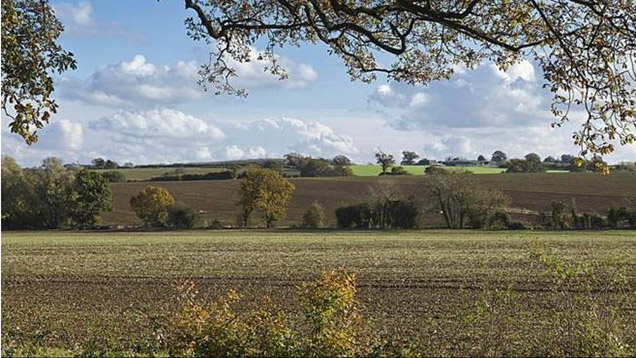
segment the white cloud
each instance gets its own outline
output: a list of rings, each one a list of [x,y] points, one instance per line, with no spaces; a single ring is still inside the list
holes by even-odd
[[[369,101],[380,104],[381,106],[390,107],[403,107],[408,104],[407,93],[403,93],[392,86],[388,84],[382,84],[377,87],[374,93],[370,96]]]
[[[113,132],[122,135],[143,138],[157,138],[190,140],[203,139],[216,140],[223,139],[225,135],[222,130],[211,124],[201,119],[173,109],[156,109],[147,111],[120,111],[90,123],[90,128],[97,131],[102,131]]]
[[[263,158],[267,157],[267,151],[261,146],[257,146],[246,148],[241,148],[235,144],[230,146],[226,146],[223,150],[223,159],[229,160],[246,159],[254,159]]]
[[[237,77],[232,79],[232,83],[237,87],[249,89],[267,87],[296,88],[305,87],[318,79],[318,74],[314,68],[307,64],[302,63],[298,63],[286,57],[276,56],[276,60],[280,66],[284,68],[287,72],[287,78],[282,80],[276,75],[271,74],[267,69],[272,67],[272,61],[267,59],[261,59],[259,52],[256,48],[250,46],[248,57],[250,61],[244,62],[239,62],[229,58],[227,60],[228,66],[236,70]]]
[[[271,156],[281,156],[291,151],[295,151],[308,155],[329,157],[338,154],[354,154],[358,152],[352,137],[337,133],[330,127],[318,121],[309,121],[293,118],[284,117],[277,119],[265,119],[236,124],[232,127],[224,129],[228,135],[228,140],[236,145],[232,147],[226,148],[226,156],[234,155],[244,157],[248,156],[252,157],[266,153]],[[240,153],[239,149],[254,145],[258,145],[263,148],[263,152]]]
[[[65,34],[69,34],[80,37],[109,37],[124,38],[133,41],[139,41],[142,36],[117,23],[109,23],[96,20],[93,15],[93,6],[87,1],[80,1],[76,3],[68,2],[55,3],[51,5],[57,17],[61,20],[65,27]]]
[[[65,119],[58,119],[60,120],[55,120],[42,130],[41,136],[43,139],[37,144],[41,147],[52,149],[79,150],[82,146],[84,138],[83,135],[84,130],[82,124]]]
[[[52,5],[56,15],[68,26],[74,26],[85,27],[93,25],[95,21],[92,16],[93,9],[91,4],[86,1],[81,1],[76,4],[70,3],[61,3]]]
[[[230,159],[228,160],[240,159],[244,157],[245,153],[245,151],[240,148],[236,145],[231,145],[233,146],[226,146],[224,149],[225,158]]]
[[[197,85],[198,75],[198,66],[193,62],[179,61],[174,67],[166,66],[158,66],[148,62],[143,55],[135,55],[131,61],[124,61],[118,64],[104,66],[98,69],[85,81],[78,81],[67,78],[60,82],[64,97],[90,104],[119,107],[126,106],[131,107],[135,105],[183,102],[203,98],[204,91]]]
[[[502,79],[509,83],[511,83],[519,79],[526,81],[531,82],[535,81],[535,75],[534,66],[528,61],[524,59],[517,63],[511,66],[505,71],[503,71],[493,64],[490,65],[490,67],[497,76]]]
[[[418,107],[423,105],[427,103],[428,101],[428,97],[426,93],[420,92],[418,92],[411,97],[411,100],[409,106],[412,107]]]
[[[131,60],[104,66],[99,68],[85,80],[79,80],[66,77],[59,80],[63,96],[69,99],[75,100],[88,104],[116,107],[155,106],[159,104],[173,104],[197,100],[204,97],[205,92],[197,83],[200,78],[199,71],[199,65],[194,61],[187,62],[179,61],[173,66],[163,66],[154,64],[148,61],[144,55],[137,54]],[[289,78],[282,81],[264,70],[269,64],[256,58],[258,52],[254,51],[252,61],[245,63],[233,63],[236,67],[238,76],[235,85],[249,89],[264,87],[298,88],[304,86],[317,79],[317,73],[310,66],[293,62],[284,58],[279,59],[281,63],[289,69]]]
[[[546,91],[542,90],[535,81],[534,66],[526,60],[512,66],[505,73],[493,66],[482,66],[470,72],[460,72],[449,81],[432,83],[429,88],[395,83],[379,86],[369,98],[369,102],[373,108],[377,108],[391,127],[401,130],[424,130],[429,131],[441,128],[491,128],[531,126],[539,124],[549,126],[553,119],[545,99]]]

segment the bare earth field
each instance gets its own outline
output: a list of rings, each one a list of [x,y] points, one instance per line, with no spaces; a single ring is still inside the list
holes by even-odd
[[[451,351],[457,342],[457,331],[486,288],[495,289],[509,288],[520,299],[510,314],[524,341],[539,341],[555,333],[549,330],[555,311],[547,299],[547,279],[542,268],[530,258],[529,247],[533,242],[540,242],[566,260],[621,262],[627,269],[629,286],[636,289],[636,236],[633,231],[579,232],[401,231],[320,231],[314,232],[239,230],[213,231],[196,230],[180,232],[111,233],[71,232],[2,232],[2,318],[3,332],[9,326],[27,332],[39,331],[42,346],[68,348],[92,335],[106,333],[118,337],[149,329],[143,323],[135,324],[140,312],[152,312],[174,301],[174,284],[178,279],[191,278],[197,282],[202,293],[214,297],[232,288],[243,294],[248,301],[267,294],[285,307],[295,308],[294,294],[299,283],[313,278],[322,270],[341,268],[358,273],[358,296],[364,304],[364,314],[386,333],[429,342],[438,351]],[[636,330],[636,299],[633,295],[627,310],[628,328]],[[523,320],[515,315],[524,312]]]
[[[534,211],[549,211],[551,200],[576,200],[579,210],[584,211],[603,213],[612,205],[624,205],[625,198],[636,195],[636,173],[628,172],[617,172],[605,177],[595,173],[494,174],[473,176],[474,182],[482,187],[503,190],[511,199],[512,208]],[[296,187],[286,220],[281,225],[300,224],[303,214],[315,199],[325,208],[328,224],[335,225],[334,211],[339,206],[359,203],[368,195],[369,187],[381,180],[393,181],[407,197],[412,196],[422,209],[421,227],[440,227],[442,218],[433,210],[427,208],[431,204],[425,193],[426,176],[408,176],[387,178],[371,177],[323,178],[300,178],[291,180]],[[235,205],[237,191],[240,184],[239,180],[218,180],[216,181],[201,181],[157,182],[152,184],[168,189],[177,200],[190,205],[198,211],[202,211],[200,225],[211,222],[216,219],[227,225],[235,225],[238,211]],[[129,208],[129,199],[150,183],[120,183],[111,185],[114,196],[114,211],[104,215],[105,224],[130,225],[139,224],[135,215]]]

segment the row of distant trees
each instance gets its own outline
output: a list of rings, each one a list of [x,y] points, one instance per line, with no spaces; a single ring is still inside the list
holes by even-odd
[[[507,154],[503,151],[497,150],[492,155],[490,160],[486,159],[483,155],[479,155],[475,161],[460,157],[449,157],[442,161],[431,160],[426,158],[418,160],[420,157],[416,152],[408,151],[403,151],[402,156],[401,165],[419,165],[430,166],[438,164],[442,164],[452,166],[487,165],[504,168],[510,173],[538,173],[550,170],[589,171],[600,171],[608,165],[603,161],[601,157],[595,157],[590,160],[585,160],[569,154],[564,154],[557,158],[550,156],[543,159],[536,153],[530,153],[522,158],[513,158],[509,159]],[[376,163],[381,166],[381,171],[380,175],[404,175],[409,173],[400,166],[395,166],[397,161],[393,155],[380,150],[375,153]],[[625,163],[614,167],[620,170],[636,170],[636,164],[632,163]]]
[[[82,168],[66,168],[58,158],[46,158],[40,167],[24,169],[19,166],[14,159],[8,156],[2,156],[2,227],[8,229],[47,229],[70,228],[89,228],[99,223],[101,214],[112,209],[112,197],[108,181],[101,174]]]

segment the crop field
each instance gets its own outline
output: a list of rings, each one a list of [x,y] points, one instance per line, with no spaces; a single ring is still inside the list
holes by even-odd
[[[444,167],[445,169],[453,171],[468,171],[477,174],[496,174],[505,172],[505,169],[493,167],[475,166],[466,166],[464,167]],[[381,167],[378,165],[373,165],[370,164],[366,165],[352,165],[351,167],[355,176],[378,176],[381,172]],[[404,165],[403,168],[409,173],[413,175],[424,175],[425,166],[411,165]]]
[[[550,330],[555,312],[549,302],[545,271],[528,253],[537,241],[566,260],[609,262],[626,268],[627,285],[636,290],[636,234],[626,231],[594,232],[514,232],[458,231],[323,231],[313,232],[238,230],[214,231],[90,233],[86,232],[2,232],[2,315],[3,335],[9,327],[24,334],[36,331],[37,344],[50,349],[69,349],[94,334],[122,339],[151,329],[139,317],[140,313],[157,311],[174,301],[176,280],[188,278],[193,279],[203,294],[214,297],[234,288],[248,301],[267,295],[283,306],[293,309],[296,305],[293,297],[299,283],[314,277],[323,270],[343,268],[358,275],[358,298],[363,302],[363,314],[382,330],[405,339],[417,339],[428,343],[433,352],[452,352],[460,339],[468,339],[469,344],[479,344],[461,334],[460,330],[484,293],[505,288],[517,298],[510,310],[498,313],[499,325],[510,318],[523,342],[540,341],[557,333]],[[627,328],[636,330],[636,296],[632,295],[625,312]]]
[[[551,200],[575,200],[580,210],[594,212],[603,212],[612,205],[623,205],[627,197],[636,196],[636,173],[626,172],[617,172],[605,177],[595,173],[565,173],[475,175],[474,180],[476,184],[486,188],[502,190],[511,200],[511,207],[523,211],[549,211]],[[362,177],[302,178],[290,179],[296,187],[286,220],[282,221],[281,226],[300,224],[304,213],[313,201],[318,201],[324,208],[328,225],[335,225],[334,209],[343,205],[360,203],[369,195],[369,187],[381,181],[387,181],[393,183],[401,190],[405,197],[413,197],[421,209],[421,227],[439,227],[442,219],[431,206],[425,190],[427,176],[405,176],[403,177]],[[166,188],[176,199],[189,205],[201,212],[200,226],[218,220],[227,225],[235,225],[238,212],[236,201],[240,180],[219,180],[215,181],[159,182],[152,184]],[[132,225],[139,224],[135,215],[129,208],[129,199],[144,188],[148,183],[117,183],[111,185],[114,197],[114,210],[104,215],[105,224]]]
[[[97,172],[113,171],[114,170],[122,172],[128,181],[139,181],[148,180],[154,177],[158,177],[168,173],[172,174],[177,169],[181,169],[183,174],[204,174],[223,170],[225,169],[210,167],[209,168],[203,167],[183,167],[179,168],[171,167],[159,167],[157,168],[129,168],[107,169],[96,169]]]

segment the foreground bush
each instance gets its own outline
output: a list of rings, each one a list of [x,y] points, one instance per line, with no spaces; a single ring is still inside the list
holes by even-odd
[[[377,336],[359,312],[360,304],[356,299],[355,276],[343,271],[324,272],[314,281],[301,284],[298,288],[298,301],[302,309],[302,317],[300,322],[292,320],[289,314],[265,296],[256,307],[240,309],[241,295],[233,290],[210,302],[201,297],[194,282],[186,281],[178,286],[178,309],[164,318],[159,328],[162,346],[170,356],[205,357],[355,357],[382,356],[415,356],[414,351],[391,340]]]

